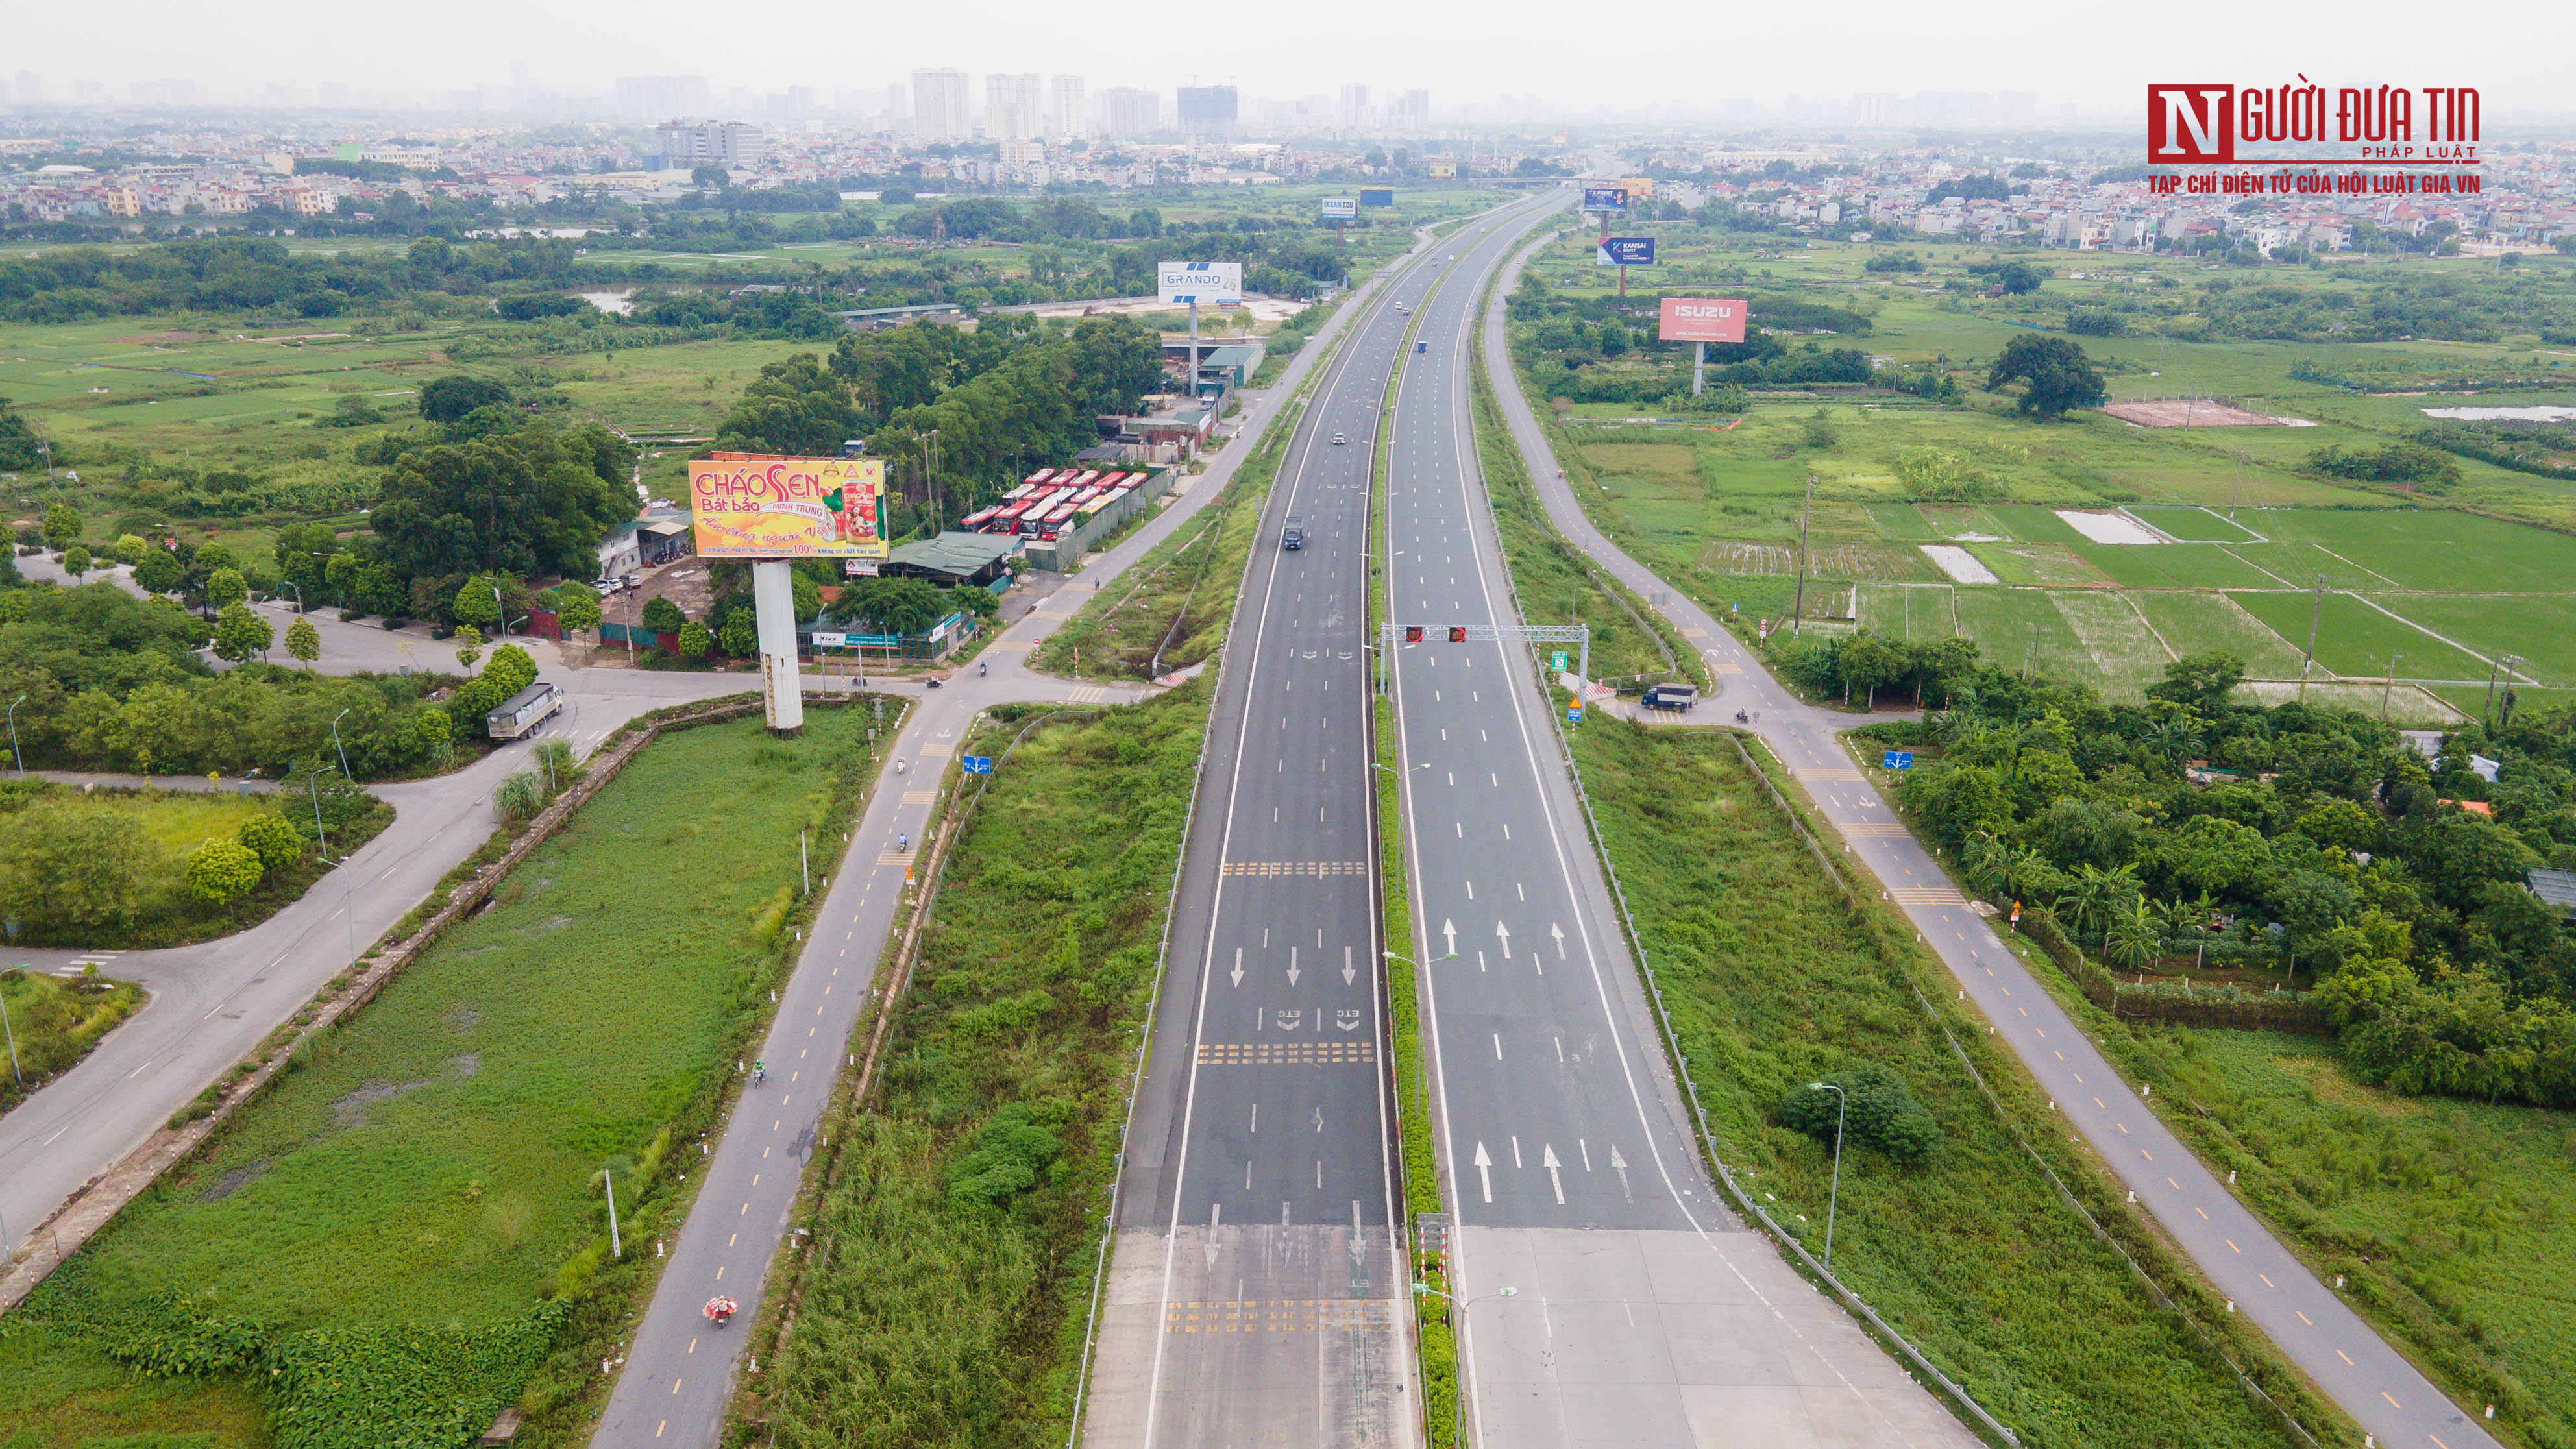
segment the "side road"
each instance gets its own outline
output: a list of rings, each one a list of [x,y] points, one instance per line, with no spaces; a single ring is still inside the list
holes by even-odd
[[[889,761],[832,879],[760,1051],[772,1075],[760,1086],[746,1084],[708,1163],[704,1185],[634,1335],[592,1443],[605,1449],[652,1445],[711,1446],[719,1442],[736,1372],[755,1369],[739,1361],[740,1346],[759,1309],[832,1085],[851,1059],[849,1046],[887,940],[905,906],[904,885],[924,836],[939,783],[975,714],[992,705],[1017,702],[1132,703],[1159,692],[1146,685],[1071,683],[1028,668],[1033,645],[1215,496],[1336,338],[1345,319],[1360,313],[1391,266],[1353,296],[1265,394],[1247,404],[1232,442],[1162,513],[1116,547],[1086,560],[1069,581],[987,645],[981,657],[990,672],[959,671],[944,690],[920,692],[920,706],[888,745]],[[702,1319],[702,1305],[720,1293],[738,1302],[743,1326],[717,1331]]]
[[[2451,1449],[2497,1443],[2310,1272],[2146,1108],[2091,1041],[1966,902],[1856,767],[1840,736],[1852,717],[1810,708],[1773,679],[1750,651],[1703,609],[1627,555],[1589,521],[1559,474],[1555,457],[1511,371],[1502,308],[1534,246],[1505,270],[1483,320],[1487,372],[1554,527],[1641,598],[1666,600],[1655,606],[1700,652],[1719,681],[1715,704],[1757,713],[1757,731],[1792,769],[1857,860],[1872,871],[2068,1120],[2215,1287],[2266,1332],[2286,1355],[2382,1445]]]

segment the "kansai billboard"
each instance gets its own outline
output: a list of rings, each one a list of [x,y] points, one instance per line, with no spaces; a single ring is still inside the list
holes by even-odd
[[[789,558],[884,559],[890,551],[885,532],[883,459],[801,458],[719,452],[689,464],[689,486],[696,550],[701,557],[762,559]]]
[[[1611,237],[1601,239],[1596,249],[1596,266],[1645,266],[1655,264],[1655,239],[1651,237]]]
[[[1714,342],[1741,343],[1745,337],[1748,303],[1740,299],[1666,298],[1661,301],[1658,334],[1659,340],[1670,342]]]

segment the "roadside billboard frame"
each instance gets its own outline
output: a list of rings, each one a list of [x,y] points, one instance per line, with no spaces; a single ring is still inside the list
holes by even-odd
[[[885,533],[885,462],[874,458],[814,458],[717,452],[687,464],[694,547],[700,557],[735,559],[839,558],[883,560],[891,553]]]

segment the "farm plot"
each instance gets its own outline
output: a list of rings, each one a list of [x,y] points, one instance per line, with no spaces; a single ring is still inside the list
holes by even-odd
[[[1977,641],[1983,658],[1995,666],[2018,671],[2027,663],[2043,676],[2102,687],[2104,680],[2095,658],[2063,614],[2056,608],[2048,591],[2028,588],[1961,588],[1956,591],[1955,607],[1959,633]]]
[[[1943,530],[1942,521],[1912,505],[1894,502],[1878,502],[1864,505],[1866,513],[1886,538],[1899,542],[1938,542],[1952,535]]]
[[[2230,596],[2223,593],[2143,591],[2128,595],[2172,650],[2181,656],[2222,650],[2246,661],[2248,675],[2258,678],[2291,678],[2298,673],[2301,653],[2278,634],[2243,610]]]
[[[2082,587],[2101,586],[2109,581],[2069,548],[2042,545],[1983,543],[1970,546],[1968,550],[2006,584]]]
[[[2197,505],[2134,505],[2128,512],[2174,539],[2189,542],[2250,543],[2264,541],[2265,536],[2208,507]]]
[[[2011,538],[2025,542],[2075,545],[2090,543],[2088,539],[2049,508],[2030,504],[1992,504],[1979,511],[2002,527]]]
[[[1865,584],[1858,586],[1858,625],[1891,638],[1928,641],[1952,637],[1957,631],[1954,590],[1946,586]]]
[[[2115,591],[2052,591],[2048,596],[2091,657],[2103,694],[2112,698],[2134,699],[2145,686],[2158,680],[2173,657],[2138,613]]]
[[[2287,510],[2266,513],[2253,521],[2279,541],[2311,544],[2328,559],[2321,567],[2341,577],[2363,568],[2407,589],[2561,592],[2576,590],[2576,537],[2454,510]]]
[[[2511,654],[2526,660],[2519,671],[2561,685],[2576,685],[2576,594],[2541,596],[2452,595],[2382,595],[2376,601],[2409,619],[2490,656]]]
[[[2137,589],[2200,588],[2277,588],[2280,581],[2238,558],[2222,545],[2198,542],[2144,546],[2085,544],[2072,546],[2071,552],[2121,587]]]
[[[2232,593],[2228,596],[2292,645],[2303,649],[2308,637],[2312,608],[2316,610],[2316,660],[2322,672],[2377,679],[2387,672],[2392,654],[2398,656],[2397,671],[2400,678],[2447,680],[2485,679],[2488,663],[2350,595],[2330,592],[2317,606],[2314,594],[2304,592]]]

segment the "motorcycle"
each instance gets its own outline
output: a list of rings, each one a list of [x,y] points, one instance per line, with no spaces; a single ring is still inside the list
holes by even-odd
[[[1746,723],[1750,721],[1750,716],[1746,711],[1739,709],[1734,716],[1737,723]]]
[[[926,677],[926,687],[930,689],[937,689],[942,687],[942,680],[937,676],[933,675]]]
[[[737,1301],[720,1296],[709,1301],[703,1311],[704,1315],[713,1326],[721,1328],[725,1325],[738,1309]]]
[[[978,661],[979,677],[985,677],[988,673],[988,666],[986,662]]]

